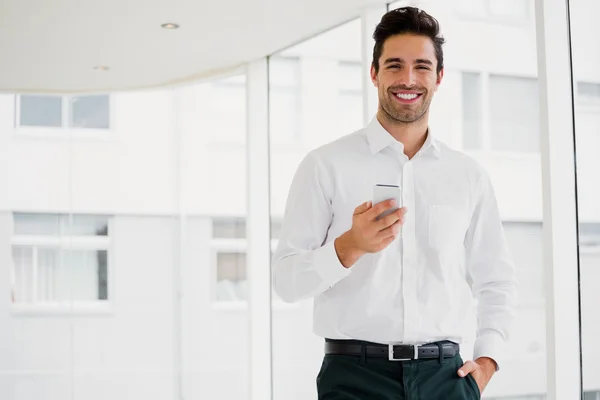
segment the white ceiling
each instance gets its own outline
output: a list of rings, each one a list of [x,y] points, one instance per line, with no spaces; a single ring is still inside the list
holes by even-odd
[[[264,56],[358,16],[365,7],[378,4],[385,4],[386,0],[304,0],[300,1],[274,0],[32,0],[0,0],[0,91],[45,93],[98,92],[128,90],[168,85],[201,78],[223,72]],[[181,26],[176,30],[164,30],[160,24],[174,22]],[[110,67],[108,71],[93,70],[98,65]]]

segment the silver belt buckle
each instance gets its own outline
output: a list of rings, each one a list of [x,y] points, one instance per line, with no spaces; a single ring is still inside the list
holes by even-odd
[[[388,344],[388,360],[391,361],[402,361],[417,360],[418,358],[418,351],[419,345],[413,345],[414,353],[412,358],[394,358],[394,346],[399,345],[397,344]]]

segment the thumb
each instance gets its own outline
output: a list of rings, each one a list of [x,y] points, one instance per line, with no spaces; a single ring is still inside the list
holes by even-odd
[[[369,201],[360,205],[355,209],[354,214],[355,215],[361,214],[365,212],[369,209],[371,208],[371,202]]]
[[[464,363],[464,365],[458,370],[458,374],[460,377],[464,377],[475,370],[476,366],[476,364],[472,361],[468,361]]]

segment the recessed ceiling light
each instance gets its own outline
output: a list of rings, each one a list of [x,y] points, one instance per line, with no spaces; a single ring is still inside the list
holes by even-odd
[[[93,68],[94,70],[103,71],[108,71],[110,68],[108,66],[98,65]]]
[[[165,29],[178,29],[179,27],[179,25],[174,23],[166,23],[161,25],[161,27]]]

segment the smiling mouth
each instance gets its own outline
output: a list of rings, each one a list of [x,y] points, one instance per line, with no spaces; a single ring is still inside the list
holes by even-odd
[[[393,93],[395,98],[400,102],[404,104],[411,104],[416,102],[423,94],[421,93]]]

